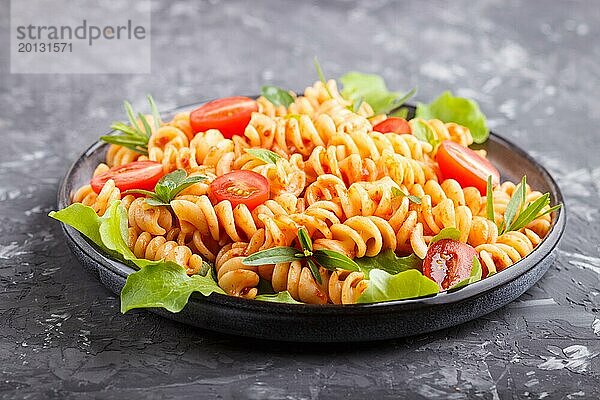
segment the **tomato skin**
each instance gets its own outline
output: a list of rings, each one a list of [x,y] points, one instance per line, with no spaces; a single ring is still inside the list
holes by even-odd
[[[194,133],[203,132],[209,129],[218,129],[226,138],[230,138],[234,135],[242,135],[251,118],[252,113],[258,111],[258,106],[255,100],[247,97],[238,96],[214,100],[204,104],[190,113],[190,123]]]
[[[391,132],[399,134],[411,134],[411,129],[409,123],[405,119],[397,117],[390,117],[374,126],[372,130],[382,133],[387,133]]]
[[[436,154],[436,160],[439,165],[442,176],[446,179],[455,179],[463,188],[471,186],[477,188],[483,196],[486,194],[487,180],[488,176],[492,175],[492,183],[494,187],[500,183],[500,175],[498,170],[489,161],[470,149],[452,141],[446,140],[441,143]]]
[[[236,170],[218,177],[209,185],[208,194],[211,201],[215,204],[225,200],[229,200],[233,208],[240,204],[244,204],[251,210],[269,199],[270,189],[269,181],[263,176],[255,172],[247,170]],[[239,191],[244,193],[237,193]]]
[[[470,277],[474,258],[477,254],[476,250],[470,245],[450,239],[442,239],[430,246],[426,255],[423,265],[423,274],[437,283],[441,290],[446,290],[461,281]]]
[[[116,187],[123,191],[134,189],[140,189],[153,191],[156,184],[164,174],[162,164],[152,161],[135,161],[130,163],[110,168],[109,170],[92,178],[90,184],[95,193],[100,193],[105,183],[110,179],[114,180]]]

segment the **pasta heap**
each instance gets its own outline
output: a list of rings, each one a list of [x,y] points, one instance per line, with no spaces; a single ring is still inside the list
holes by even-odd
[[[160,163],[165,174],[182,168],[190,176],[204,175],[207,179],[187,187],[166,205],[150,205],[145,198],[123,193],[110,178],[97,194],[89,184],[73,193],[72,201],[91,206],[101,217],[113,200],[120,200],[127,211],[129,230],[128,245],[137,257],[152,260],[171,260],[183,266],[189,275],[198,273],[204,259],[214,264],[218,284],[228,295],[255,298],[260,280],[268,281],[276,292],[287,291],[298,301],[319,304],[353,304],[369,285],[363,273],[320,268],[322,282],[318,284],[307,265],[300,261],[254,266],[244,265],[244,258],[261,250],[297,244],[297,230],[304,226],[317,249],[334,250],[352,259],[375,256],[389,248],[399,255],[413,254],[425,259],[432,238],[446,227],[460,230],[459,241],[473,246],[486,274],[502,271],[530,253],[548,233],[552,221],[550,213],[539,217],[520,229],[501,233],[498,228],[517,185],[506,181],[493,189],[494,222],[486,217],[486,198],[476,187],[463,187],[454,179],[442,179],[435,158],[437,148],[409,133],[380,132],[373,129],[376,124],[387,119],[387,115],[376,115],[366,101],[354,112],[351,102],[342,97],[333,79],[325,84],[320,81],[309,87],[287,107],[273,104],[263,96],[256,100],[258,111],[253,113],[243,133],[227,138],[217,129],[193,132],[189,113],[179,113],[169,122],[151,125],[146,155],[115,144],[108,146],[106,161],[96,168],[94,176],[134,161],[148,160]],[[216,201],[209,192],[211,182],[223,175],[240,170],[254,171],[269,181],[268,199],[254,208],[224,200]],[[463,126],[438,120],[415,119],[409,122],[424,124],[434,133],[436,142],[451,141],[467,147],[473,143],[471,132]],[[267,149],[279,155],[274,162],[267,162],[252,154],[248,149]],[[543,195],[526,186],[527,203]]]

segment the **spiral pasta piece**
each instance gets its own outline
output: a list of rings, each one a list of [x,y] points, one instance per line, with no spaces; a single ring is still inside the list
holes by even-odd
[[[148,204],[145,199],[140,197],[132,201],[127,210],[129,226],[135,229],[139,232],[147,232],[153,235],[165,235],[173,226],[173,219],[171,214],[167,208],[163,206],[153,206]]]
[[[219,286],[229,295],[247,298],[254,298],[259,290],[255,287],[258,285],[260,278],[257,272],[257,267],[246,266],[242,263],[245,245],[243,242],[236,244],[230,244],[223,247],[216,256],[215,263],[215,267]]]
[[[292,262],[275,264],[271,279],[272,286],[275,291],[279,292],[287,290],[294,299],[311,304],[326,304],[328,300],[327,288],[329,272],[323,268],[319,268],[323,284],[317,284],[309,268],[302,265],[302,261],[294,261]]]
[[[193,254],[191,249],[188,246],[180,244],[163,236],[153,236],[148,232],[143,232],[138,235],[136,229],[132,227],[129,230],[128,244],[136,257],[156,261],[161,260],[172,261],[184,267],[188,275],[198,274],[202,267],[202,258],[197,254]]]

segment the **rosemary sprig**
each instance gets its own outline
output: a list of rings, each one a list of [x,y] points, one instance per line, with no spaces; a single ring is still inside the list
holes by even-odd
[[[322,278],[318,267],[320,266],[328,270],[334,271],[338,269],[353,271],[359,271],[360,269],[357,263],[343,254],[330,250],[314,250],[308,233],[305,227],[300,227],[297,233],[298,239],[301,249],[290,247],[282,246],[264,250],[253,254],[247,257],[242,261],[244,265],[251,266],[256,266],[279,263],[297,261],[305,261],[311,272],[315,280],[320,284],[322,283]]]
[[[129,125],[122,122],[113,122],[110,128],[120,133],[116,135],[104,135],[99,138],[105,142],[122,146],[130,149],[144,155],[148,155],[148,150],[147,148],[149,139],[152,133],[152,129],[145,115],[141,113],[137,113],[137,117],[131,105],[128,101],[124,101],[124,108],[128,117]],[[154,129],[157,130],[162,123],[158,110],[152,96],[148,95],[147,99],[152,112]],[[140,129],[138,119],[141,123],[143,129]]]

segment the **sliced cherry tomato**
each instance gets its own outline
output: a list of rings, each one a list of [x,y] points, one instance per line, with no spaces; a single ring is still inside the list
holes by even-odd
[[[269,199],[270,187],[269,181],[263,176],[255,172],[246,170],[237,170],[228,173],[217,178],[210,184],[208,191],[208,195],[213,203],[217,203],[223,200],[229,200],[234,208],[239,204],[244,204],[251,210]]]
[[[489,161],[478,154],[474,151],[457,143],[447,140],[442,142],[438,149],[436,156],[436,160],[439,165],[442,175],[446,179],[452,178],[459,182],[462,187],[467,187],[472,186],[478,189],[482,195],[485,196],[488,176],[492,175],[492,182],[494,186],[499,184],[500,179],[500,175],[498,171]]]
[[[134,189],[140,189],[152,191],[157,183],[164,174],[162,164],[152,161],[136,161],[116,167],[114,167],[107,171],[92,178],[90,184],[95,193],[100,193],[105,183],[110,179],[114,180],[116,187],[123,191]]]
[[[399,134],[410,134],[411,130],[410,126],[406,120],[402,118],[396,117],[390,117],[385,120],[377,124],[373,128],[373,130],[379,132],[383,133],[387,133],[391,132]]]
[[[464,243],[449,239],[442,239],[430,246],[425,258],[423,265],[423,274],[437,283],[441,290],[446,290],[461,281],[470,277],[474,258],[477,253],[473,247]]]
[[[258,111],[258,106],[255,100],[247,97],[238,96],[234,97],[223,98],[211,101],[201,106],[190,113],[190,123],[194,133],[203,132],[209,129],[218,129],[226,138],[230,138],[234,135],[242,135],[251,118],[252,112]]]

